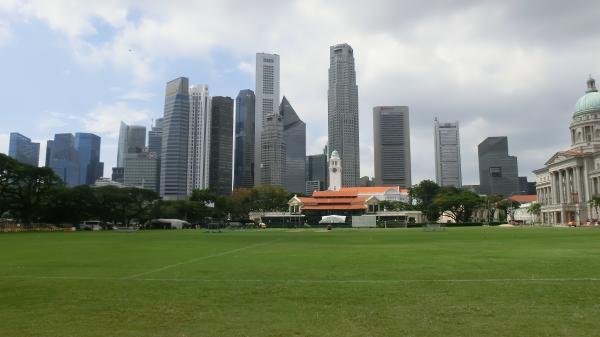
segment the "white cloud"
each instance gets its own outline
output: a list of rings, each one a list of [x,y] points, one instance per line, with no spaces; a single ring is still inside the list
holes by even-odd
[[[249,62],[243,61],[238,64],[238,69],[243,72],[250,74],[254,76],[255,74],[255,65]]]
[[[147,124],[150,118],[150,113],[146,110],[135,109],[127,104],[126,102],[119,101],[111,104],[100,103],[98,106],[88,113],[85,116],[82,120],[84,127],[86,131],[96,133],[107,136],[114,139],[118,138],[119,128],[120,122],[123,121],[128,124],[142,123]]]
[[[128,92],[121,96],[121,99],[126,100],[132,100],[147,101],[156,96],[156,94],[152,92],[149,92],[134,90]]]
[[[13,34],[10,27],[7,23],[0,21],[0,46],[2,46],[10,42],[13,38]]]
[[[46,132],[55,131],[64,127],[70,124],[73,120],[77,120],[77,117],[76,117],[62,113],[54,112],[44,113],[40,118],[36,119],[34,124],[34,128],[36,132]]]
[[[8,154],[9,150],[9,145],[10,135],[8,134],[0,134],[0,153]]]

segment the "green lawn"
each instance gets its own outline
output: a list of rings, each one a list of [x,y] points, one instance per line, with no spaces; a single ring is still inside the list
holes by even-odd
[[[600,334],[600,229],[538,228],[451,228],[444,232],[425,232],[418,229],[362,230],[278,230],[207,233],[203,231],[151,231],[130,233],[108,232],[0,234],[0,336],[137,336],[479,336],[592,336]]]

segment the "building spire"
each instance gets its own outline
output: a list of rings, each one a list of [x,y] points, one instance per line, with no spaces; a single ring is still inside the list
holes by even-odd
[[[590,73],[589,78],[587,81],[587,89],[586,93],[594,92],[598,92],[598,91],[595,85],[595,80]]]

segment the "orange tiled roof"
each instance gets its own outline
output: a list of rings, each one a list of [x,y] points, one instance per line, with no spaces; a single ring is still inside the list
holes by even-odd
[[[367,206],[363,205],[312,205],[310,206],[304,206],[303,205],[302,210],[363,210],[367,208]]]
[[[511,200],[516,201],[520,203],[528,203],[537,201],[537,195],[514,195],[510,197]]]
[[[359,197],[345,198],[326,198],[318,197],[320,198],[308,197],[301,197],[299,198],[304,205],[328,204],[363,204],[367,201],[368,197],[364,196]]]
[[[357,193],[356,192],[348,191],[317,191],[313,192],[313,198],[324,197],[356,197]]]

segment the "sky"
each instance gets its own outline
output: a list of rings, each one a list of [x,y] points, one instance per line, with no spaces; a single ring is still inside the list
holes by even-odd
[[[40,161],[45,159],[45,141],[62,132],[91,132],[102,136],[101,156],[107,177],[116,162],[119,121],[150,127],[152,120],[163,115],[165,82],[183,75],[193,84],[209,84],[210,95],[235,97],[240,89],[254,89],[255,52],[278,53],[281,59],[281,95],[285,95],[307,125],[307,154],[320,153],[327,139],[327,98],[329,46],[346,42],[354,48],[359,96],[361,175],[373,176],[372,108],[381,105],[407,105],[410,109],[412,183],[435,178],[433,120],[460,122],[463,184],[479,184],[477,145],[488,136],[508,136],[510,154],[518,157],[520,175],[533,178],[531,171],[541,167],[555,152],[569,148],[569,126],[576,100],[585,93],[587,76],[600,76],[600,1],[529,0],[477,1],[426,1],[373,0],[366,2],[340,0],[162,1],[106,0],[101,1],[37,0],[0,0],[0,152],[8,152],[9,132],[19,132],[42,143]]]

